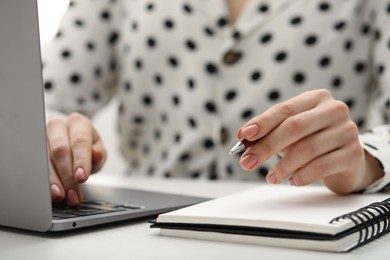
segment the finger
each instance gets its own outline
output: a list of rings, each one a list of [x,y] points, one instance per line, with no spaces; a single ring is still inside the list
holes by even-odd
[[[247,149],[242,156],[243,160],[240,162],[242,167],[247,170],[252,170],[262,163],[271,158],[275,154],[285,149],[299,140],[318,132],[326,128],[335,121],[339,121],[339,115],[335,115],[335,118],[329,119],[328,113],[329,113],[328,109],[316,108],[288,118],[266,136],[261,139],[254,145]],[[258,159],[256,163],[255,163],[246,156],[250,154],[255,155]]]
[[[240,139],[244,138],[248,140],[255,140],[260,138],[264,136],[270,132],[280,124],[288,118],[301,113],[305,111],[310,110],[317,106],[322,100],[329,99],[331,96],[330,92],[326,90],[314,90],[303,93],[288,100],[271,107],[263,113],[255,117],[246,123],[242,128],[238,130],[237,137]]]
[[[52,200],[52,201],[57,202],[63,201],[65,197],[65,193],[60,180],[58,177],[53,165],[52,164],[51,160],[49,160],[49,164],[50,182],[50,189]]]
[[[91,173],[95,173],[100,170],[103,166],[105,161],[106,161],[107,155],[106,150],[103,143],[99,138],[98,141],[93,145],[92,154],[92,169]]]
[[[81,183],[85,182],[88,178],[92,168],[91,164],[92,158],[92,144],[93,140],[92,133],[92,126],[90,122],[87,118],[80,114],[75,113],[70,115],[68,119],[69,129],[69,140],[72,153],[74,179],[77,183]]]
[[[301,186],[309,184],[332,175],[346,173],[350,166],[352,162],[349,160],[344,159],[351,154],[349,150],[343,147],[336,150],[318,157],[302,168],[293,173],[290,178],[290,184],[296,186]]]
[[[69,189],[76,187],[73,177],[72,162],[71,150],[69,145],[68,132],[65,120],[61,119],[53,119],[48,122],[47,127],[48,145],[50,157],[52,164],[53,169],[56,173],[66,194]]]
[[[314,159],[337,149],[338,149],[347,143],[352,142],[358,133],[351,128],[355,126],[351,123],[337,128],[329,128],[309,136],[301,140],[290,146],[288,151],[281,160],[278,161],[276,165],[272,169],[276,176],[276,183],[281,182],[299,169],[304,167]],[[356,132],[356,135],[353,135],[354,132]]]

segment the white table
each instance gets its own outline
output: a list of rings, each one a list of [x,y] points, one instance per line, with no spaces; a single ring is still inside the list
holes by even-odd
[[[0,260],[35,259],[43,260],[48,259],[52,260],[91,259],[95,260],[104,259],[154,259],[158,260],[171,259],[189,260],[194,259],[214,260],[241,259],[263,259],[267,260],[274,259],[324,260],[349,259],[387,259],[390,252],[390,236],[388,235],[369,244],[348,253],[332,253],[241,244],[174,238],[160,236],[158,229],[150,229],[146,219],[82,230],[74,230],[66,233],[46,234],[0,227]],[[92,178],[91,183],[125,187],[140,187],[151,190],[166,191],[194,195],[200,195],[216,197],[254,187],[257,183],[213,182],[186,180],[154,180],[138,178],[132,179],[113,178],[103,174]]]

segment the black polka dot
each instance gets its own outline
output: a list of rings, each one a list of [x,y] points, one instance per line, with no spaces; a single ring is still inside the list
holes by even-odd
[[[336,89],[341,87],[343,84],[343,79],[339,76],[335,76],[331,81],[331,86]]]
[[[251,81],[256,82],[260,80],[262,75],[261,71],[257,70],[253,71],[250,75],[250,77]]]
[[[237,94],[237,91],[235,90],[231,90],[227,91],[225,95],[225,99],[228,101],[232,101],[236,98]]]
[[[205,68],[206,72],[211,75],[217,74],[218,70],[218,69],[215,63],[209,62],[207,64],[206,62]]]
[[[168,29],[166,30],[171,30],[173,29],[175,25],[173,21],[174,20],[167,18],[169,19],[164,20],[164,28]]]
[[[290,24],[294,26],[298,26],[298,25],[302,24],[303,20],[303,18],[302,17],[297,15],[298,16],[293,16],[290,20]]]
[[[333,28],[337,31],[343,31],[346,27],[346,22],[344,21],[338,21],[334,24]]]
[[[379,64],[377,67],[377,71],[378,75],[382,75],[385,71],[386,68],[384,64]]]
[[[94,51],[96,48],[96,44],[92,41],[87,41],[85,45],[87,50],[90,51]]]
[[[269,10],[269,6],[266,4],[260,4],[258,8],[258,12],[261,14],[267,13]]]
[[[323,12],[326,12],[330,10],[331,8],[331,6],[328,2],[324,1],[320,3],[318,7],[319,10]]]
[[[377,28],[374,32],[374,38],[377,42],[378,41],[381,39],[381,35],[382,35],[380,30],[378,29]]]
[[[114,31],[110,33],[108,39],[108,43],[111,45],[115,45],[117,42],[119,38],[119,34],[116,32]]]
[[[282,62],[286,60],[288,55],[287,56],[287,52],[283,51],[280,51],[276,53],[275,58],[274,58],[276,62]]]
[[[169,58],[168,56],[168,64],[169,64],[171,68],[177,68],[179,66],[179,62],[178,58],[174,56],[170,56]]]
[[[114,58],[112,58],[109,62],[108,66],[111,72],[117,71],[116,70],[118,65],[116,59]]]
[[[363,24],[362,25],[360,30],[362,34],[363,35],[368,35],[370,33],[371,29],[371,28],[370,24],[365,23]]]
[[[161,112],[163,113],[160,113],[160,119],[162,123],[167,123],[168,121],[168,117],[166,113],[165,112]]]
[[[153,104],[153,100],[152,96],[151,96],[147,94],[148,95],[143,96],[142,100],[144,105],[147,106],[151,106]]]
[[[191,157],[190,153],[186,152],[181,154],[179,159],[181,160],[179,161],[185,162],[190,160],[191,158]]]
[[[181,134],[179,133],[177,133],[175,134],[173,140],[174,138],[174,143],[178,144],[178,142],[179,144],[182,138]]]
[[[171,172],[169,171],[165,171],[167,172],[164,172],[163,176],[166,178],[171,178],[172,176]]]
[[[123,115],[125,110],[125,107],[123,102],[121,101],[118,106],[118,113],[119,115]]]
[[[195,41],[192,39],[188,39],[185,41],[185,45],[188,50],[193,51],[197,49],[197,45]]]
[[[149,37],[146,39],[146,43],[147,47],[149,47],[151,49],[155,48],[157,44],[156,41],[157,40],[153,37]]]
[[[215,103],[212,101],[207,101],[205,104],[205,108],[207,112],[211,113],[215,113],[217,112],[217,108]]]
[[[217,26],[220,27],[225,27],[228,23],[228,19],[225,17],[220,17],[217,21]]]
[[[56,32],[58,33],[55,34],[55,38],[58,39],[62,38],[63,34],[63,31],[60,30]]]
[[[101,12],[100,16],[103,21],[109,21],[111,17],[111,15],[109,11],[107,10],[105,10]]]
[[[161,74],[158,74],[154,75],[154,81],[157,86],[159,86],[163,85],[163,78]]]
[[[318,39],[318,37],[316,35],[312,34],[310,35],[308,35],[305,39],[305,44],[308,46],[313,46],[317,43]]]
[[[48,80],[47,79],[44,83],[44,89],[47,90],[52,90],[54,87],[54,83],[52,81]]]
[[[100,78],[102,74],[102,70],[101,66],[97,65],[94,69],[93,73],[95,77],[96,78]]]
[[[347,51],[351,51],[353,49],[354,43],[352,39],[347,39],[344,43],[344,49]]]
[[[174,106],[179,106],[180,104],[180,97],[179,96],[175,94],[175,95],[172,96],[172,102]]]
[[[262,35],[261,35],[259,39],[259,40],[261,44],[265,44],[269,43],[272,39],[273,37],[271,33],[266,33]]]
[[[349,109],[353,109],[354,105],[355,105],[355,101],[351,98],[348,98],[344,100],[344,102],[348,107]]]
[[[305,81],[305,74],[302,72],[297,72],[293,74],[293,82],[298,85],[300,85],[304,83]]]
[[[210,150],[210,149],[214,148],[215,144],[214,146],[214,142],[211,138],[207,138],[203,141],[203,145],[206,150]]]
[[[123,84],[123,89],[127,92],[129,92],[130,91],[132,87],[130,82],[129,81],[125,81]]]
[[[155,167],[154,166],[150,166],[147,171],[147,173],[149,176],[153,176],[155,173]]]
[[[140,125],[138,124],[143,124],[145,120],[144,117],[143,117],[140,115],[136,115],[133,117],[133,121],[132,119],[133,123]]]
[[[234,32],[233,30],[232,37],[232,38],[236,41],[240,40],[242,36],[240,32],[236,30]]]
[[[188,78],[187,81],[187,85],[189,89],[194,89],[196,85],[196,82],[194,78]]]
[[[96,102],[102,101],[101,100],[101,96],[100,92],[96,91],[95,90],[92,94],[92,100]]]
[[[328,56],[324,56],[320,58],[319,61],[319,66],[322,68],[326,68],[330,66],[331,62],[331,58]]]
[[[81,83],[82,79],[81,75],[78,73],[75,73],[71,74],[69,78],[70,82],[74,85],[79,85]]]
[[[242,113],[241,115],[242,119],[246,120],[250,118],[254,115],[254,113],[252,109],[245,109]]]
[[[131,24],[131,28],[133,32],[139,31],[138,30],[138,22],[137,21],[133,21]]]
[[[69,59],[72,55],[71,51],[69,49],[65,49],[61,51],[61,57],[64,59]]]
[[[354,68],[355,72],[359,74],[360,73],[364,72],[366,68],[366,64],[363,62],[356,62],[354,66]]]
[[[268,99],[271,101],[275,101],[279,100],[280,96],[280,92],[277,90],[271,90],[268,94]]]
[[[183,11],[188,14],[192,14],[193,12],[193,8],[189,3],[185,3],[184,5],[183,3]]]
[[[188,123],[191,128],[196,128],[197,126],[197,122],[195,118],[191,117],[188,118]]]
[[[227,164],[229,165],[226,165],[226,173],[230,176],[234,175],[234,168],[231,164]]]
[[[200,177],[201,175],[202,174],[198,171],[195,171],[190,174],[191,178],[196,179]]]
[[[138,59],[135,59],[134,63],[134,67],[138,70],[141,70],[143,67],[143,62],[140,58],[136,58]]]
[[[211,27],[207,26],[205,28],[204,26],[204,31],[206,35],[207,36],[209,37],[214,36],[215,32],[214,31]]]
[[[150,12],[151,11],[153,11],[155,7],[154,3],[147,3],[146,6],[146,10]]]
[[[85,23],[84,20],[83,20],[79,18],[78,18],[74,20],[74,25],[75,23],[76,27],[84,27]]]
[[[86,102],[85,98],[81,97],[79,97],[76,99],[76,103],[77,102],[79,106],[83,106]]]

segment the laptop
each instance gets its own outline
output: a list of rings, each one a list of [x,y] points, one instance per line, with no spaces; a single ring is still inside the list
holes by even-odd
[[[154,216],[158,214],[207,200],[196,197],[131,189],[123,189],[89,185],[83,185],[85,201],[79,208],[68,208],[63,205],[59,207],[51,202],[46,134],[39,34],[37,4],[36,0],[0,0],[0,209],[0,225],[43,232],[50,231],[61,231],[150,216]]]

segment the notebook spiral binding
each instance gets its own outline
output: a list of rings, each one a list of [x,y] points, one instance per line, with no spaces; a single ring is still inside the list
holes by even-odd
[[[359,240],[356,246],[351,249],[361,246],[370,242],[389,232],[390,232],[390,197],[380,202],[376,202],[352,212],[342,215],[331,220],[330,223],[333,223],[345,219],[349,219],[355,223],[355,227],[359,229]]]

